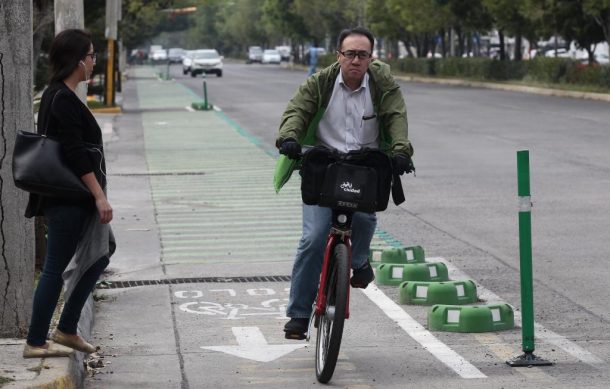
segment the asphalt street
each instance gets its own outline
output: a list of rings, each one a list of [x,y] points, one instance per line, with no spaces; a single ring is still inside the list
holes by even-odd
[[[380,242],[388,237],[406,245],[422,245],[428,256],[447,262],[453,275],[474,279],[481,297],[520,307],[516,151],[530,150],[533,233],[534,287],[538,354],[556,364],[547,368],[511,369],[503,361],[520,353],[521,329],[485,334],[433,333],[438,343],[421,343],[426,323],[426,307],[400,306],[414,321],[410,332],[391,319],[383,296],[396,301],[397,288],[385,287],[352,293],[353,317],[348,321],[338,368],[331,384],[342,387],[575,387],[605,387],[608,380],[610,302],[606,266],[610,225],[610,165],[608,127],[610,112],[606,103],[493,90],[400,82],[408,107],[410,136],[415,148],[416,175],[403,180],[407,203],[379,214]],[[116,211],[115,231],[120,246],[107,277],[109,281],[172,279],[202,277],[201,282],[108,289],[97,307],[96,338],[105,346],[108,365],[87,383],[89,387],[287,387],[317,387],[313,370],[314,346],[284,340],[281,331],[289,283],[281,277],[289,274],[299,232],[298,182],[276,196],[270,186],[275,152],[273,146],[281,113],[306,73],[273,65],[226,63],[223,77],[206,77],[209,100],[223,112],[190,112],[185,108],[202,94],[202,78],[183,76],[178,65],[171,68],[174,81],[157,81],[150,72],[134,72],[124,85],[125,113],[115,119],[116,141],[107,146],[110,183]],[[441,343],[447,349],[445,363],[436,351]]]

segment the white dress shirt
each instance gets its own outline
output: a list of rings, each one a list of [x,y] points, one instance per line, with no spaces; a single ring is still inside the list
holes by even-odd
[[[366,72],[359,88],[353,91],[345,84],[341,73],[339,71],[328,106],[317,128],[317,144],[344,152],[361,149],[366,147],[373,148],[379,148],[379,138],[378,119],[375,114],[369,87],[369,76]]]

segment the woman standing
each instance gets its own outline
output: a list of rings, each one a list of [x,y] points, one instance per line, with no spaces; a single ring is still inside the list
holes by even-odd
[[[44,215],[48,230],[45,263],[34,297],[32,317],[23,356],[27,358],[66,356],[77,350],[89,353],[95,352],[96,348],[78,335],[77,328],[83,306],[109,262],[109,257],[114,251],[114,239],[109,224],[113,217],[113,212],[105,193],[105,168],[103,154],[103,142],[100,128],[91,112],[75,93],[79,83],[89,80],[97,58],[89,34],[76,28],[63,31],[56,36],[50,49],[49,58],[52,73],[49,87],[44,92],[41,101],[38,119],[38,133],[46,130],[47,134],[60,140],[65,158],[71,169],[81,178],[92,194],[92,198],[81,200],[31,195],[26,212],[26,217]],[[46,342],[51,319],[66,279],[65,304],[57,327],[51,335],[52,342]],[[96,158],[90,154],[83,142],[98,145],[100,155]],[[66,272],[69,263],[71,271]]]

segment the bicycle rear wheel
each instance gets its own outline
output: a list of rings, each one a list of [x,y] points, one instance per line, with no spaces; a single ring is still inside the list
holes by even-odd
[[[349,265],[348,250],[345,244],[340,243],[335,246],[333,253],[333,258],[327,282],[326,292],[327,300],[326,309],[320,317],[317,330],[316,355],[316,376],[318,381],[322,383],[327,383],[331,378],[334,372],[339,353],[343,330],[348,296],[349,280]]]

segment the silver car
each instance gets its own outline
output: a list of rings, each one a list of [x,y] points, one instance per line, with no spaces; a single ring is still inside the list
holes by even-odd
[[[218,77],[222,77],[223,71],[223,59],[215,49],[206,49],[202,50],[197,50],[192,56],[192,61],[191,65],[190,70],[191,77],[195,77],[199,74],[203,73],[207,74],[210,73],[215,73]]]
[[[265,64],[280,64],[281,60],[281,56],[279,52],[280,51],[269,49],[268,50],[264,50],[262,58],[262,63]]]

